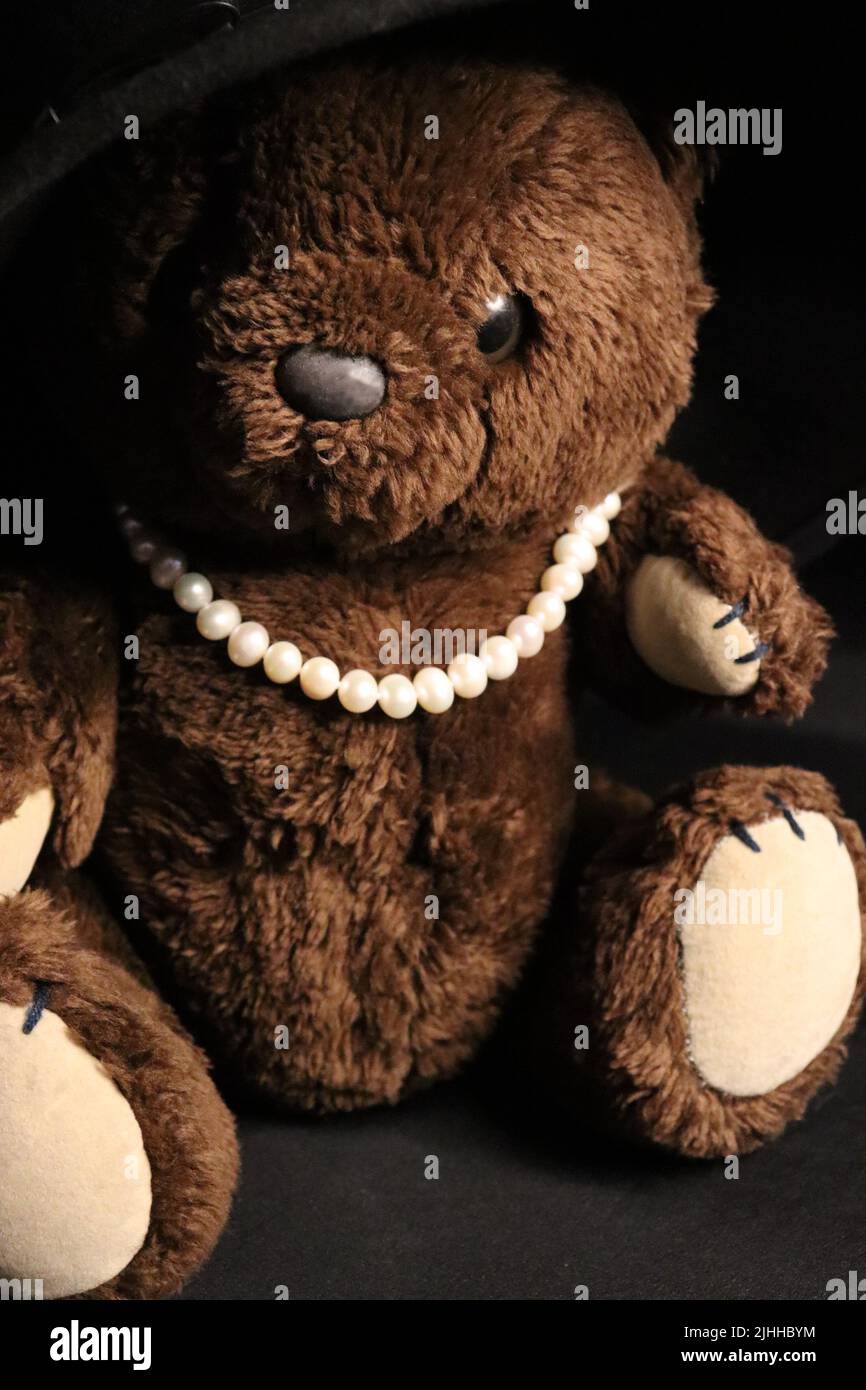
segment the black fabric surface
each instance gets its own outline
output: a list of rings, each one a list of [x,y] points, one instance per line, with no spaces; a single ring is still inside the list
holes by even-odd
[[[338,1121],[277,1124],[251,1119],[241,1122],[244,1166],[240,1189],[227,1232],[210,1263],[186,1289],[184,1299],[270,1300],[282,1284],[296,1300],[483,1300],[572,1299],[576,1285],[587,1285],[591,1299],[823,1299],[828,1280],[866,1269],[866,1035],[861,1031],[840,1084],[781,1143],[741,1160],[738,1180],[725,1179],[722,1162],[698,1165],[595,1146],[588,1138],[569,1147],[526,1129],[516,1116],[489,1111],[484,1094],[468,1080],[451,1083],[392,1112],[361,1115]],[[423,1178],[425,1155],[440,1158],[439,1180]]]

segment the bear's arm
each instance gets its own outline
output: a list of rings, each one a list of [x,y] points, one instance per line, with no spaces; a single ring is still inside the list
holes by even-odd
[[[75,866],[86,857],[96,834],[113,774],[117,707],[117,645],[110,602],[99,592],[35,572],[27,575],[0,573],[0,893],[12,893],[24,884],[47,833],[60,863]]]
[[[748,514],[721,491],[702,485],[687,468],[666,459],[654,458],[624,495],[622,510],[586,584],[585,604],[575,604],[581,665],[590,682],[620,702],[646,714],[662,713],[686,701],[725,706],[743,713],[776,713],[789,718],[798,717],[810,702],[812,687],[824,670],[832,627],[824,610],[798,588],[786,550],[763,537]]]

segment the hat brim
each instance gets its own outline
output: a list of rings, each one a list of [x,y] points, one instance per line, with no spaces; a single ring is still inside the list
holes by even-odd
[[[94,91],[55,123],[46,123],[24,139],[0,170],[0,257],[6,258],[56,185],[89,158],[121,137],[125,117],[134,112],[142,124],[163,118],[174,111],[297,60],[313,58],[367,38],[392,33],[416,24],[447,18],[502,3],[502,0],[373,0],[347,5],[344,0],[316,0],[315,5],[292,5],[291,10],[256,9],[230,32],[218,32],[115,84]]]

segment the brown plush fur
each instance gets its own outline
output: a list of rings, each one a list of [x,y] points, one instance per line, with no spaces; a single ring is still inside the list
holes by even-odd
[[[83,242],[79,311],[96,322],[102,348],[68,355],[83,364],[67,407],[102,469],[108,495],[131,503],[272,634],[378,674],[383,628],[502,629],[536,590],[563,512],[628,484],[628,502],[578,611],[578,679],[569,689],[565,628],[513,677],[440,717],[354,716],[239,669],[143,578],[125,570],[122,596],[141,654],[122,671],[114,773],[115,653],[103,599],[67,596],[58,637],[56,592],[7,588],[2,717],[17,732],[7,800],[50,778],[59,799],[55,851],[65,865],[86,854],[112,784],[96,848],[118,895],[136,894],[163,972],[228,1072],[280,1106],[335,1111],[389,1100],[456,1071],[489,1032],[532,951],[574,835],[583,856],[615,822],[644,806],[639,793],[602,787],[585,830],[575,830],[574,701],[580,684],[634,675],[623,623],[624,585],[644,552],[684,556],[723,600],[749,599],[749,620],[773,649],[743,709],[799,714],[823,665],[828,620],[797,588],[786,559],[733,503],[654,455],[689,392],[697,319],[711,299],[699,270],[694,157],[682,149],[663,167],[617,100],[544,69],[433,57],[395,64],[367,56],[276,80],[120,153],[87,194],[102,216]],[[152,1236],[107,1293],[147,1295],[173,1287],[208,1247],[224,1214],[235,1166],[230,1126],[192,1046],[104,935],[74,948],[72,925],[93,919],[80,897],[30,892],[3,910],[1,998],[26,999],[28,979],[52,980],[57,1009],[107,1066],[138,1113],[158,1185]],[[667,882],[710,846],[723,814],[752,813],[753,779],[725,769],[598,859],[562,956],[585,931],[584,953],[566,980],[608,1019],[602,1076],[615,1108],[642,1135],[699,1155],[775,1133],[838,1064],[842,1036],[789,1087],[742,1105],[696,1091],[675,1010],[675,960],[657,944],[619,961],[625,931],[651,932]],[[359,421],[308,422],[274,390],[274,363],[289,344],[311,341],[376,357],[388,373],[384,406]],[[530,306],[525,339],[511,359],[491,366],[475,347],[486,299],[519,292]],[[648,985],[649,1060],[619,1005]],[[820,780],[782,771],[773,782],[838,811]],[[39,636],[47,613],[60,662],[50,668]],[[117,381],[139,373],[142,400],[124,403]],[[290,533],[274,530],[274,506],[290,507]],[[429,112],[441,116],[439,140],[423,138]],[[589,248],[590,270],[575,268],[577,244]],[[274,267],[276,246],[288,247],[289,270]],[[289,1029],[288,1049],[273,1045],[280,1024]]]
[[[80,864],[92,848],[114,771],[114,749],[116,732],[118,655],[116,625],[110,602],[105,595],[83,588],[68,592],[47,577],[32,579],[0,574],[0,822],[13,814],[24,795],[38,787],[51,784],[57,805],[51,841],[60,861],[71,867]]]

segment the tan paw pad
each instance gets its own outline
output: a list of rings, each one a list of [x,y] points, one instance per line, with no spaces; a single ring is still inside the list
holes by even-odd
[[[43,786],[25,797],[12,817],[0,823],[0,897],[14,895],[26,884],[49,829],[54,803],[51,789]]]
[[[0,1002],[0,1277],[41,1280],[44,1298],[56,1298],[92,1290],[119,1273],[140,1249],[149,1228],[151,1201],[151,1172],[135,1113],[101,1064],[87,1051],[56,1014],[45,1008],[34,1025],[34,1010]]]
[[[715,846],[689,896],[678,891],[675,918],[679,926],[684,993],[692,1061],[706,1084],[734,1096],[764,1095],[799,1074],[831,1041],[847,1014],[856,987],[861,959],[861,929],[857,883],[853,864],[832,823],[820,813],[783,808],[781,816],[747,827],[732,821],[732,832]]]
[[[741,604],[732,608],[713,595],[692,568],[682,560],[666,556],[644,556],[632,579],[626,595],[626,622],[630,641],[646,665],[666,683],[700,693],[730,698],[746,694],[758,681],[762,648],[740,619]]]

